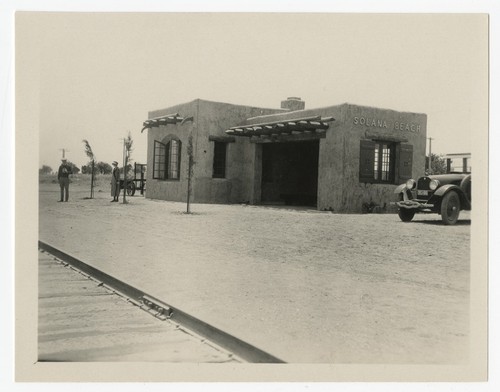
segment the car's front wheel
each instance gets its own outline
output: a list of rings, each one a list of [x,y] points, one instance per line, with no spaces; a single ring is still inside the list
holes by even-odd
[[[445,195],[442,200],[441,205],[441,214],[442,222],[446,225],[452,225],[456,223],[458,219],[460,211],[460,199],[457,193],[453,191],[451,191]]]
[[[400,218],[403,222],[410,222],[413,218],[415,214],[415,210],[411,209],[401,208],[398,210],[398,214]]]

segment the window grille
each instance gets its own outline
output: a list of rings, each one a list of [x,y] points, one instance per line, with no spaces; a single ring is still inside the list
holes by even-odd
[[[171,179],[178,180],[180,177],[180,163],[181,141],[172,138],[167,144],[157,141],[154,142],[153,171],[153,179],[161,179],[159,180]]]
[[[360,146],[359,169],[359,178],[360,182],[369,183],[383,183],[398,184],[407,180],[412,174],[412,166],[413,146],[406,144],[384,140],[360,140]]]
[[[155,141],[154,144],[153,170],[153,179],[165,179],[166,175],[165,169],[166,163],[166,145],[158,141]]]
[[[394,143],[375,142],[374,155],[374,180],[378,182],[394,182]]]

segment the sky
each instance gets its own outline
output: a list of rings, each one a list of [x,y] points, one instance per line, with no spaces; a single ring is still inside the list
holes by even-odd
[[[127,14],[79,13],[30,13],[17,15],[17,28],[30,38],[17,42],[18,58],[28,51],[38,53],[36,65],[39,76],[39,166],[47,165],[56,170],[64,153],[65,157],[79,166],[87,162],[82,139],[88,140],[98,161],[122,161],[123,139],[130,133],[134,143],[132,159],[145,164],[147,132],[141,134],[142,122],[148,118],[148,112],[201,98],[215,101],[279,109],[280,102],[290,96],[301,97],[310,108],[348,103],[428,114],[427,136],[432,138],[432,152],[440,154],[471,152],[470,140],[474,127],[471,111],[471,98],[488,90],[479,91],[477,79],[487,76],[486,51],[477,49],[487,42],[486,16],[477,15],[428,15],[264,14],[241,14],[131,13]]]

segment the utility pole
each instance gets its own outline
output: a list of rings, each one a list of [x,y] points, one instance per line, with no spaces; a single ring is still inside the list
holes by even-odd
[[[432,174],[432,165],[431,167],[432,161],[432,142],[433,138],[430,137],[428,138],[429,142],[429,162],[428,164],[429,174]]]
[[[62,159],[65,159],[65,152],[69,152],[70,151],[64,148],[60,149],[58,149],[62,151]]]

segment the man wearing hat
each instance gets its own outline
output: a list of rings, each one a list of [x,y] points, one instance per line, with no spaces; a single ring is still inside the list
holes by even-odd
[[[72,174],[71,166],[67,165],[67,161],[64,157],[60,166],[58,170],[58,179],[60,186],[60,198],[59,202],[63,202],[63,201],[67,202],[69,197],[69,174]]]
[[[113,167],[111,181],[111,196],[113,196],[113,200],[110,202],[116,202],[120,201],[118,199],[120,191],[120,175],[118,167],[118,163],[117,161],[113,161],[112,163]]]

